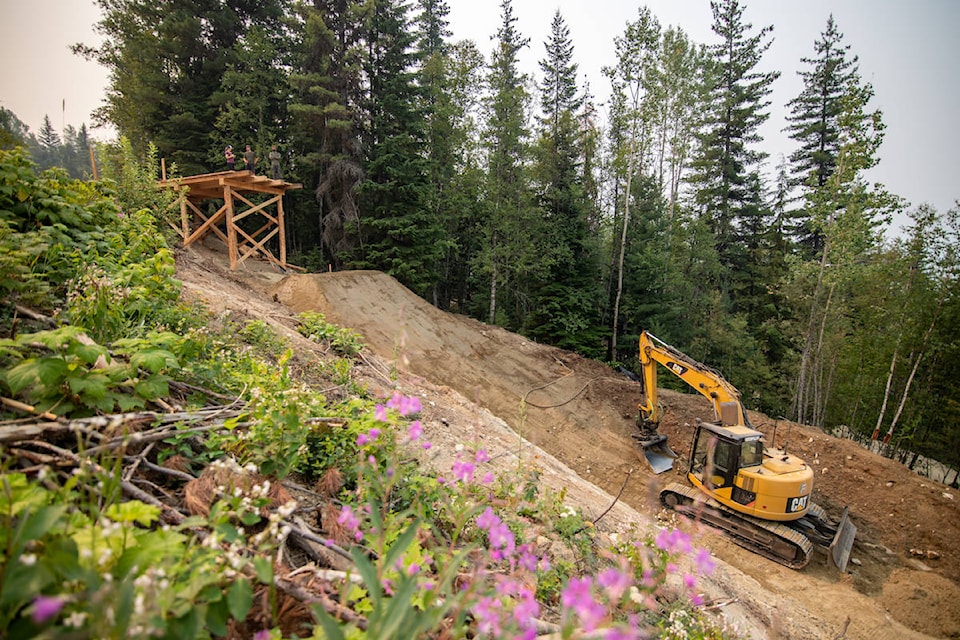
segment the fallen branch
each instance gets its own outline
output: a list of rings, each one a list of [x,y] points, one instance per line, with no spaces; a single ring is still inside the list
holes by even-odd
[[[367,630],[367,620],[350,609],[333,601],[324,593],[313,593],[291,581],[277,576],[273,583],[283,592],[305,604],[319,604],[330,615],[336,619],[355,624],[360,630]]]
[[[57,420],[59,417],[52,413],[46,411],[38,412],[34,406],[23,403],[16,400],[4,397],[0,397],[0,401],[4,405],[12,409],[34,415],[37,415],[47,420]]]

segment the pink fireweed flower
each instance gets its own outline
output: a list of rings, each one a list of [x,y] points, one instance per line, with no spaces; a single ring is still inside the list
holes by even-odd
[[[663,528],[658,534],[655,540],[656,546],[662,550],[671,553],[683,552],[688,553],[692,550],[689,536],[678,529],[668,530]]]
[[[375,407],[375,419],[380,422],[388,422],[387,408],[381,404],[377,404]]]
[[[522,629],[536,628],[535,620],[541,611],[532,591],[527,588],[522,588],[519,593],[519,599],[513,610],[513,616]]]
[[[712,573],[715,567],[715,563],[712,558],[710,553],[707,549],[699,548],[695,555],[695,562],[701,575],[708,575]]]
[[[473,608],[472,612],[477,622],[477,630],[479,634],[487,634],[493,637],[498,637],[501,635],[500,612],[501,603],[497,600],[487,596],[481,598]]]
[[[486,472],[483,477],[481,481],[482,484],[492,484],[495,479],[493,472]]]
[[[521,545],[518,550],[520,553],[519,561],[518,563],[520,567],[532,573],[537,570],[539,559],[530,549],[529,545]]]
[[[498,516],[493,512],[492,508],[488,506],[484,512],[478,517],[476,523],[478,527],[484,530],[488,530],[501,522]]]
[[[598,584],[606,590],[609,596],[612,601],[618,601],[632,584],[631,577],[626,573],[614,568],[608,568],[600,573],[597,578]]]
[[[422,433],[422,426],[419,420],[414,420],[410,425],[408,429],[408,436],[410,441],[416,441],[421,437]]]
[[[258,631],[253,637],[253,640],[270,640],[270,631],[266,629]]]
[[[378,439],[380,434],[380,430],[376,428],[372,428],[366,433],[362,433],[358,435],[357,440],[357,445],[362,447]]]
[[[403,416],[414,414],[420,412],[422,408],[419,398],[415,396],[406,397],[396,392],[387,403],[387,407],[395,409]]]
[[[64,604],[64,600],[60,597],[39,595],[34,598],[31,615],[33,621],[37,624],[43,624],[54,618],[58,615]]]
[[[475,455],[475,461],[478,465],[489,461],[489,457],[485,449],[479,449]]]
[[[634,626],[633,621],[630,628],[612,628],[607,630],[603,640],[637,640],[642,637],[639,632]]]
[[[421,446],[424,450],[428,450],[432,447],[432,443],[428,441],[424,441]]]
[[[476,466],[472,463],[458,459],[453,463],[452,472],[454,477],[466,484],[472,483],[473,478],[473,474]]]
[[[583,629],[588,632],[594,631],[605,616],[605,608],[593,599],[592,590],[593,583],[591,577],[585,577],[581,579],[571,578],[561,595],[562,605],[573,612],[579,619]]]
[[[696,587],[696,577],[691,574],[684,574],[683,579],[684,584],[687,589],[690,590]]]
[[[357,517],[350,506],[344,505],[338,518],[337,517],[337,522],[353,533],[356,540],[359,541],[362,537],[362,533],[359,528],[360,522],[359,518]]]

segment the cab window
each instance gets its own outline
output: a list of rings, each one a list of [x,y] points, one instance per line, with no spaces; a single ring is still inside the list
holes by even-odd
[[[746,467],[761,465],[763,461],[763,448],[761,440],[745,441],[741,444],[740,461],[740,467]]]

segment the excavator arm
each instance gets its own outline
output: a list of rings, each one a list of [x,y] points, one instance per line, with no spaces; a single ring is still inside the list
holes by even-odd
[[[642,368],[643,400],[639,406],[639,422],[642,430],[647,424],[655,432],[661,416],[661,410],[658,404],[657,377],[657,364],[662,365],[698,392],[710,400],[714,408],[716,418],[721,424],[729,426],[737,425],[750,426],[737,389],[723,378],[720,372],[693,359],[644,330],[639,339],[639,360]]]
[[[690,386],[711,401],[715,412],[715,419],[721,424],[727,426],[737,425],[751,427],[740,399],[739,391],[722,377],[720,372],[695,360],[644,330],[639,339],[639,358],[643,391],[642,400],[638,406],[637,425],[641,433],[636,437],[651,468],[657,474],[670,470],[677,455],[666,443],[666,436],[658,433],[658,426],[663,413],[658,400],[657,372],[659,363]]]

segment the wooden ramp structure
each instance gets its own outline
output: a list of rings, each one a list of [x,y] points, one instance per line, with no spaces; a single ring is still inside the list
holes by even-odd
[[[174,189],[179,193],[180,225],[171,224],[181,237],[185,248],[212,232],[227,245],[231,271],[251,256],[258,256],[283,268],[296,267],[287,263],[283,203],[283,197],[287,190],[300,189],[302,185],[269,178],[247,170],[219,172],[159,180],[160,187]],[[214,213],[208,214],[201,205],[210,200],[219,200],[223,203]],[[237,223],[257,215],[254,231],[247,231]],[[266,243],[274,237],[278,237],[279,257],[272,253]],[[271,197],[258,204],[251,201],[255,194],[265,194]]]

